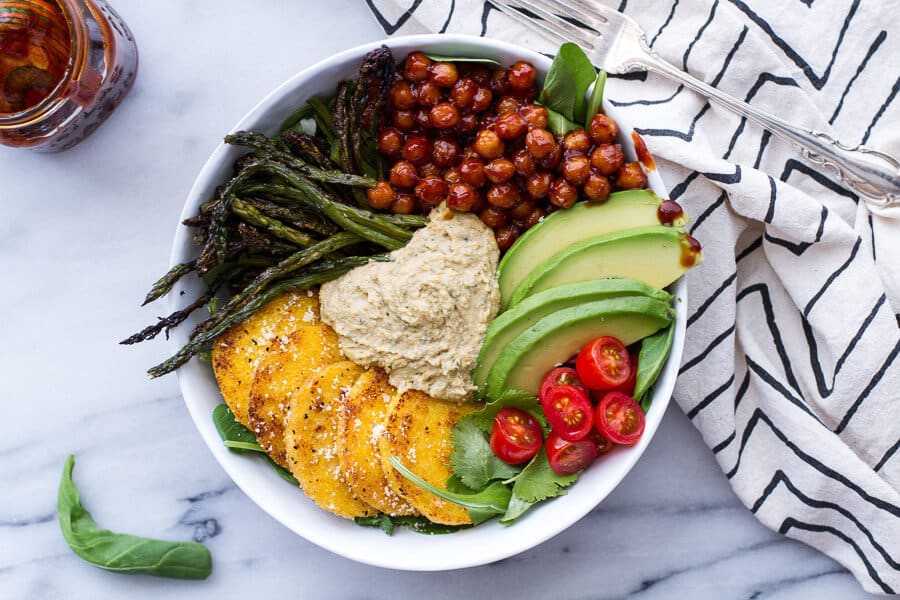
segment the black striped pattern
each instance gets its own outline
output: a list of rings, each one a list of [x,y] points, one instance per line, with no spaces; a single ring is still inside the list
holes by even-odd
[[[675,398],[706,440],[739,497],[769,528],[819,548],[851,570],[869,592],[900,592],[900,369],[900,223],[869,215],[856,196],[825,171],[804,164],[791,146],[679,86],[642,73],[614,77],[607,87],[610,102],[628,115],[655,155],[672,195],[694,216],[690,231],[706,246],[707,262],[689,278],[691,299],[686,346]],[[846,143],[864,142],[900,154],[900,108],[894,103],[900,84],[895,56],[900,55],[900,33],[889,27],[884,7],[855,0],[772,2],[764,0],[605,0],[638,20],[661,56],[721,89],[791,120],[826,131],[833,127]],[[406,0],[366,0],[388,33],[404,32],[403,18],[428,30],[478,34],[509,39],[548,53],[554,46],[509,22],[485,0],[438,0],[414,6]],[[892,263],[875,265],[882,255]]]

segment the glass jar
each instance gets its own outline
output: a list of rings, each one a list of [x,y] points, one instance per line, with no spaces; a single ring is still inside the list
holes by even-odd
[[[46,152],[64,151],[82,141],[104,121],[130,90],[137,72],[138,56],[133,36],[124,22],[104,0],[0,0],[0,144]]]

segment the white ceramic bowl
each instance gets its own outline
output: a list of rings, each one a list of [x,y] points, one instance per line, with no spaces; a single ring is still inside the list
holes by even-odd
[[[391,538],[378,529],[362,527],[317,508],[301,491],[282,480],[257,457],[232,453],[223,446],[211,419],[213,408],[223,401],[209,365],[195,359],[179,369],[178,375],[183,397],[199,432],[220,464],[239,487],[267,513],[304,538],[328,550],[359,562],[394,569],[425,571],[449,570],[485,564],[525,551],[568,528],[599,504],[623,479],[650,443],[670,400],[683,349],[686,314],[686,286],[683,279],[675,285],[677,322],[674,346],[656,386],[655,398],[647,415],[645,432],[637,446],[618,448],[588,469],[566,495],[539,505],[513,526],[505,527],[495,521],[447,535],[427,536],[399,528]],[[400,60],[413,49],[447,55],[490,57],[507,66],[522,58],[535,65],[543,77],[552,62],[542,55],[514,45],[485,38],[453,35],[426,35],[395,38],[350,49],[302,71],[269,94],[236,125],[234,130],[253,130],[274,135],[283,119],[312,95],[329,96],[339,80],[355,76],[364,54],[385,42]],[[229,177],[234,160],[246,150],[222,144],[216,149],[196,179],[183,210],[182,220],[197,213],[200,204],[213,195],[214,188]],[[188,228],[179,225],[174,242],[172,265],[194,258],[198,252]],[[202,292],[196,278],[187,278],[169,295],[171,310],[181,308]],[[619,123],[628,160],[635,160],[630,127],[607,101],[603,109]],[[184,344],[195,321],[181,325],[171,337],[173,351]],[[649,175],[650,186],[659,196],[668,197],[657,171]],[[615,93],[615,79],[607,82],[607,91]]]

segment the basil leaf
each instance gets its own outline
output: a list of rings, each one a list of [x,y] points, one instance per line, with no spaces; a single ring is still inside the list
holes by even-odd
[[[72,550],[84,560],[101,568],[119,573],[138,574],[180,579],[205,579],[210,575],[212,568],[211,556],[207,548],[201,544],[193,542],[171,542],[115,533],[98,527],[88,511],[83,506],[72,478],[74,455],[70,455],[65,464],[59,490],[58,505],[58,517],[63,536]]]
[[[587,108],[587,113],[585,123],[585,127],[589,126],[594,116],[601,111],[604,89],[607,78],[607,74],[603,69],[599,69],[596,78],[594,82]]]
[[[561,114],[551,109],[547,109],[548,115],[548,129],[558,137],[560,137],[571,131],[578,129],[582,129],[584,128],[580,125],[571,121]]]
[[[492,59],[480,57],[459,57],[448,55],[435,54],[425,53],[424,55],[433,61],[442,62],[454,62],[477,63],[481,63],[495,67],[499,67],[502,65],[497,61]]]
[[[220,404],[213,410],[213,418],[214,424],[225,446],[234,452],[242,454],[247,452],[262,453],[270,467],[284,480],[295,485],[299,485],[299,483],[288,470],[275,463],[265,452],[252,432],[237,421],[231,409],[226,404]]]
[[[674,338],[675,324],[674,319],[668,327],[645,338],[642,342],[638,357],[638,364],[634,394],[633,398],[641,398],[658,377],[664,365],[670,351]]]
[[[560,48],[547,74],[540,96],[540,101],[544,106],[561,114],[569,120],[578,123],[585,123],[587,101],[586,99],[587,91],[596,78],[596,70],[582,49],[573,43],[565,43]]]

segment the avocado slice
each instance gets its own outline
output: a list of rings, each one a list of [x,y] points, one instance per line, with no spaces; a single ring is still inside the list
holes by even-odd
[[[532,271],[519,285],[510,297],[509,305],[514,306],[527,297],[543,290],[570,283],[612,277],[625,277],[637,280],[657,288],[665,287],[683,275],[690,267],[701,263],[703,259],[702,251],[693,249],[690,237],[681,227],[656,226],[638,227],[609,233],[571,246],[535,267]]]
[[[514,291],[536,265],[540,264],[573,244],[618,230],[660,224],[657,211],[662,200],[649,190],[629,190],[612,193],[606,203],[590,205],[583,202],[575,204],[572,208],[555,212],[524,233],[507,252],[498,266],[498,278],[501,294],[501,308],[507,306]],[[673,225],[683,225],[687,218],[683,217]]]
[[[488,327],[473,374],[473,382],[481,388],[486,382],[492,366],[503,349],[518,335],[545,317],[563,309],[595,301],[627,296],[642,296],[656,299],[667,304],[671,303],[672,296],[668,292],[631,279],[619,278],[610,278],[570,284],[556,287],[534,294],[498,316]]]
[[[640,296],[631,296],[597,301],[564,309],[545,317],[513,339],[499,354],[489,373],[486,389],[489,399],[498,398],[505,390],[514,389],[537,395],[542,380],[552,368],[578,353],[583,346],[593,339],[606,335],[617,337],[624,345],[629,345],[656,332],[671,323],[674,312],[670,305],[657,299]]]

